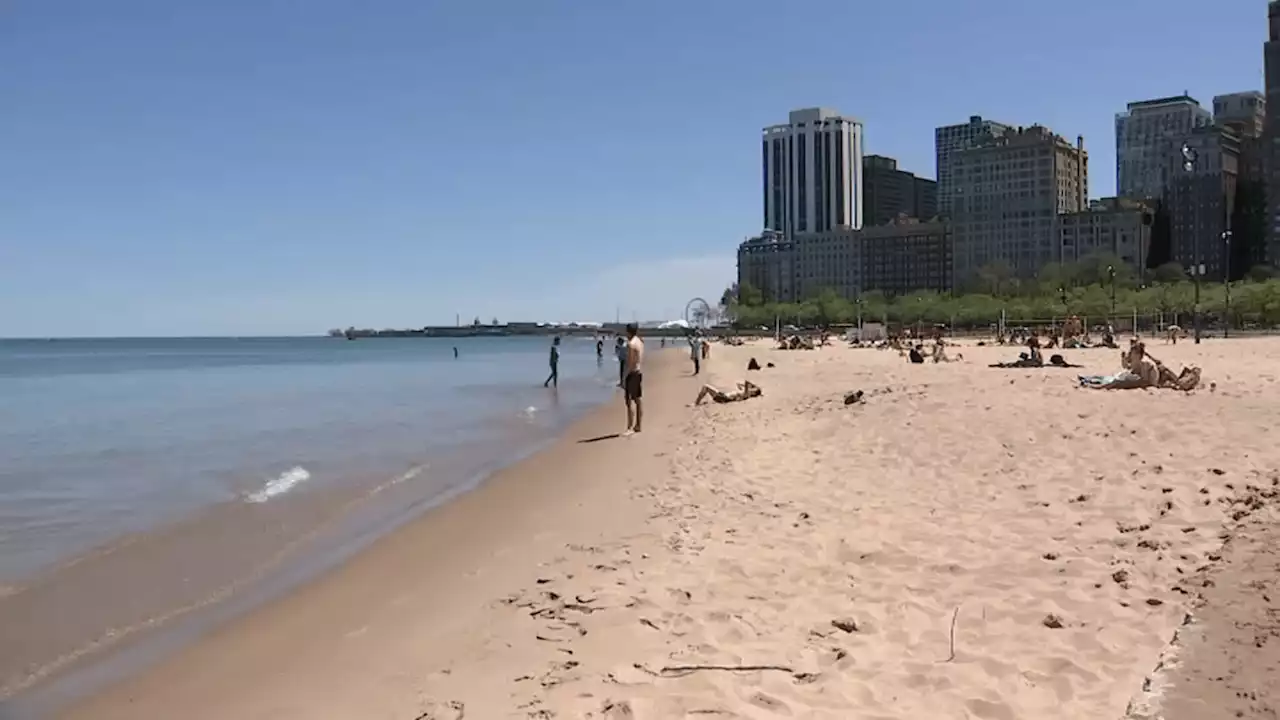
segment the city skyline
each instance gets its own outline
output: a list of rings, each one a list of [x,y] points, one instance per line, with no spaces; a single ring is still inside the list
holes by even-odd
[[[651,318],[695,295],[710,296],[733,280],[736,241],[761,230],[759,131],[788,110],[821,104],[863,121],[866,154],[886,155],[917,176],[933,176],[933,131],[976,114],[1021,127],[1039,122],[1067,137],[1085,136],[1095,169],[1093,197],[1110,194],[1110,128],[1125,102],[1188,91],[1203,102],[1218,94],[1260,88],[1266,5],[1234,5],[1197,22],[1197,39],[1216,51],[1192,54],[1170,43],[1190,2],[1087,3],[1075,10],[1088,50],[1064,56],[1028,28],[1056,27],[1053,8],[991,1],[980,12],[940,2],[901,3],[872,18],[834,0],[811,7],[833,27],[856,27],[857,43],[818,47],[803,57],[761,52],[747,39],[812,29],[804,18],[783,18],[750,1],[723,8],[657,3],[630,9],[561,2],[445,7],[393,0],[369,14],[332,0],[297,6],[232,1],[178,10],[156,0],[131,0],[113,5],[16,2],[6,8],[0,84],[9,102],[0,120],[0,309],[0,336],[314,333],[336,325],[408,327],[451,322],[455,314],[519,318],[610,318],[618,307]],[[995,33],[1006,41],[951,53],[959,37]],[[1157,81],[1116,68],[1159,67]]]

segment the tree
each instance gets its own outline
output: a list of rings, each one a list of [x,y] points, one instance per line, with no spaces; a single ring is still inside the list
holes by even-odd
[[[726,288],[722,294],[719,305],[725,308],[731,308],[738,300],[738,283],[735,282]]]
[[[819,323],[824,326],[834,323],[847,322],[852,314],[849,302],[831,288],[824,288],[818,292],[805,303],[811,306],[813,315]]]
[[[859,310],[863,320],[880,321],[885,319],[890,303],[882,291],[872,290],[862,293],[858,298],[854,309],[857,316]]]
[[[1276,278],[1277,274],[1275,268],[1264,264],[1259,264],[1250,267],[1245,276],[1248,280],[1255,282],[1264,282]]]
[[[1167,262],[1155,268],[1152,275],[1154,281],[1158,283],[1179,283],[1187,278],[1185,267],[1176,262]]]
[[[763,294],[760,289],[749,283],[743,283],[738,285],[736,295],[738,304],[743,306],[752,307],[760,306],[765,304],[765,299]]]

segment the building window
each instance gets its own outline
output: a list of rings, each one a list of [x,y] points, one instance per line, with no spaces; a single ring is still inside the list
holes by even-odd
[[[846,193],[844,171],[847,167],[852,175],[854,170],[853,163],[856,159],[851,159],[847,164],[845,161],[844,132],[842,127],[836,133],[835,147],[837,162],[837,175],[836,179],[838,203],[836,209],[836,221],[838,225],[851,224],[846,219],[846,204],[852,206],[852,202],[857,202],[857,198],[851,198],[851,203],[846,203]]]
[[[799,144],[797,160],[798,190],[798,214],[799,218],[798,225],[800,232],[806,232],[808,228],[807,197],[808,193],[807,155],[808,141],[808,135],[801,133],[798,137]]]

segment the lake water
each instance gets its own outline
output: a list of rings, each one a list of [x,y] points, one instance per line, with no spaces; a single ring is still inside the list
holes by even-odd
[[[325,531],[333,548],[347,538],[376,535],[548,442],[588,409],[612,397],[617,369],[608,351],[598,364],[594,339],[565,339],[558,392],[544,388],[549,338],[262,339],[219,339],[0,341],[0,645],[16,651],[0,661],[0,699],[75,658],[108,627],[115,635],[206,604],[271,573]],[[67,628],[67,606],[39,614],[70,595],[96,597]],[[183,582],[165,582],[177,572]]]

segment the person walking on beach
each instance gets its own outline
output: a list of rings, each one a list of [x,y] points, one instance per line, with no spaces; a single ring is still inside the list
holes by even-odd
[[[596,349],[598,365],[602,362],[603,354],[604,342],[602,338],[597,338]]]
[[[627,361],[627,346],[622,336],[618,336],[616,340],[615,350],[615,354],[618,361],[618,387],[623,388],[626,373]]]
[[[697,376],[700,372],[700,366],[702,355],[702,340],[696,333],[690,336],[689,341],[691,352],[691,357],[694,368],[693,375]]]
[[[636,323],[629,323],[626,328],[627,335],[626,348],[626,373],[624,377],[624,398],[627,414],[627,428],[624,434],[628,436],[641,431],[642,419],[642,367],[644,351],[644,345],[638,334],[638,327]]]
[[[558,388],[558,364],[560,356],[559,348],[560,342],[560,337],[556,336],[553,340],[549,354],[550,374],[544,383],[544,387],[552,385]]]

